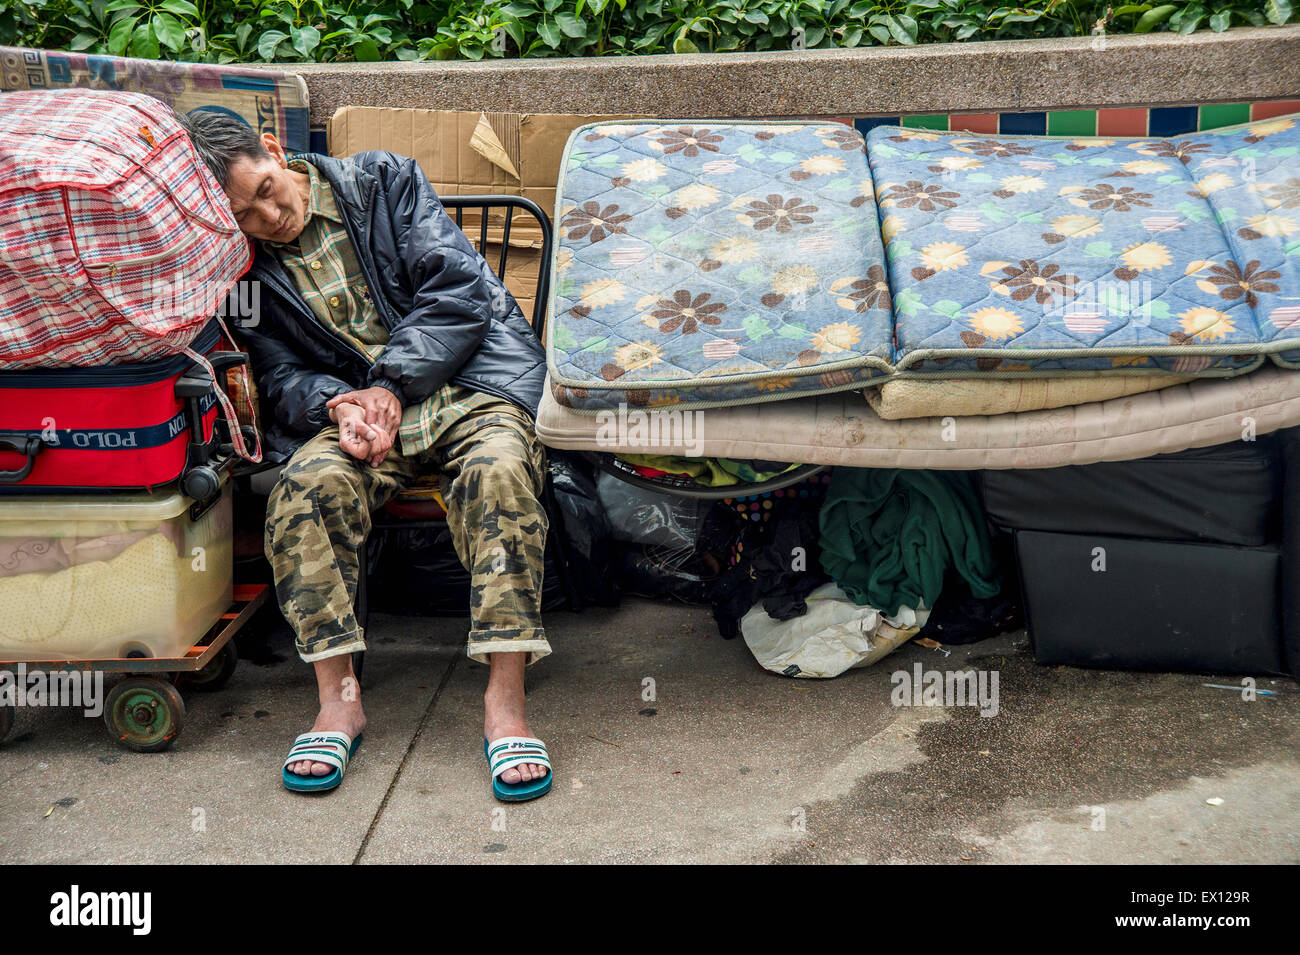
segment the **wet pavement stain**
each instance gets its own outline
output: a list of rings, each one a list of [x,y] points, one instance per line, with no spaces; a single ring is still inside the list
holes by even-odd
[[[1202,687],[1201,683],[1240,683],[1240,678],[1038,667],[1029,656],[1020,654],[953,662],[952,669],[997,669],[1001,675],[999,715],[984,719],[975,707],[948,707],[948,719],[922,724],[915,741],[925,759],[897,771],[874,773],[858,780],[845,796],[807,806],[806,835],[774,861],[811,862],[844,858],[846,853],[864,862],[979,862],[987,844],[1019,825],[1026,812],[1046,812],[1055,822],[1089,823],[1080,807],[1141,798],[1180,787],[1190,777],[1212,778],[1233,769],[1300,755],[1300,691],[1290,679],[1257,677],[1259,687],[1279,694],[1245,703],[1239,694]]]

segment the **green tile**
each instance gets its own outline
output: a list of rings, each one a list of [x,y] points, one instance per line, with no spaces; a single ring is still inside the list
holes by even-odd
[[[1097,115],[1095,110],[1074,110],[1072,111],[1054,111],[1048,113],[1047,128],[1048,135],[1079,136],[1095,136],[1097,127]]]
[[[1250,118],[1250,105],[1246,103],[1233,104],[1203,105],[1199,107],[1199,130],[1214,129],[1248,122]]]
[[[904,116],[901,121],[901,125],[906,127],[948,131],[948,114]]]

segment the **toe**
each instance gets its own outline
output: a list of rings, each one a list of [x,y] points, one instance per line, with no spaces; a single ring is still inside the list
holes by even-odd
[[[321,763],[311,763],[311,774],[318,777],[324,776],[329,774],[333,767],[327,764]]]
[[[298,775],[307,775],[310,770],[310,763],[307,761],[301,761],[291,765],[291,771]]]
[[[535,778],[540,779],[544,777],[549,771],[546,765],[538,764],[534,766],[534,774]]]
[[[503,771],[499,777],[506,785],[513,785],[519,783],[521,779],[520,773],[518,768],[512,767]]]

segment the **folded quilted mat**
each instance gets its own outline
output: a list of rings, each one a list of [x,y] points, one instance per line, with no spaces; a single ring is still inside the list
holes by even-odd
[[[839,123],[658,121],[644,124],[598,122],[573,130],[562,160],[555,219],[560,242],[553,263],[547,345],[551,383],[558,402],[579,409],[678,403],[701,407],[848,389],[891,369],[892,333],[882,245],[862,135]]]
[[[1167,139],[1007,137],[877,126],[866,139],[840,123],[659,120],[639,123],[595,123],[575,130],[567,144],[557,196],[558,249],[552,265],[548,355],[552,393],[558,403],[589,414],[621,405],[706,407],[743,404],[850,389],[896,377],[1044,377],[1112,374],[1230,376],[1257,368],[1269,354],[1283,367],[1300,367],[1300,139],[1293,116]]]

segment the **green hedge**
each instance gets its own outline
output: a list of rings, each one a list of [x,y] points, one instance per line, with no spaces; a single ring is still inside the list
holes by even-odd
[[[1297,17],[1291,0],[1118,4],[1079,0],[1033,0],[1017,8],[983,0],[527,0],[388,0],[375,3],[313,0],[0,0],[0,44],[152,58],[215,62],[305,61],[312,62],[614,55],[675,52],[753,51],[1129,33],[1219,31],[1238,25],[1283,24]]]

